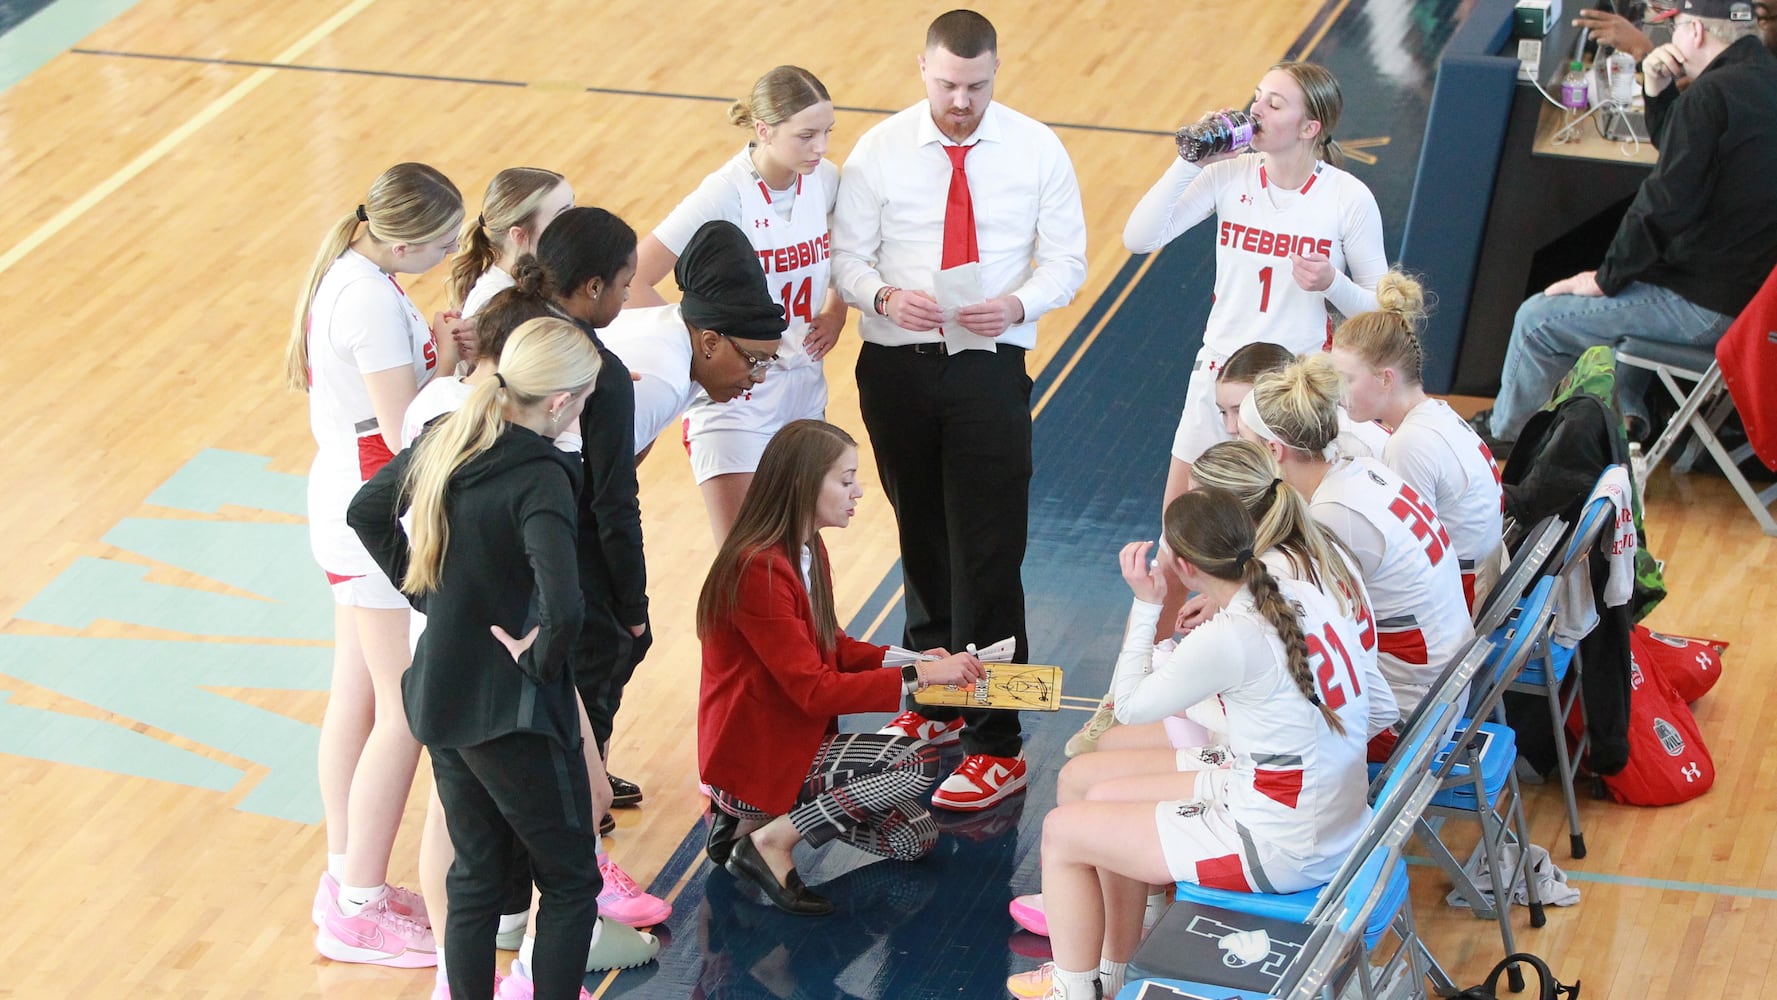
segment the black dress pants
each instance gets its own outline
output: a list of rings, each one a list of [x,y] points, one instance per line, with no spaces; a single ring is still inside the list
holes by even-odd
[[[496,933],[510,884],[517,877],[514,844],[521,843],[530,857],[528,870],[541,894],[531,972],[537,1000],[574,1000],[583,982],[586,957],[597,919],[597,898],[602,887],[597,860],[588,775],[582,751],[540,734],[516,733],[468,748],[430,748],[436,786],[456,855],[447,877],[450,917],[443,946],[451,995],[466,1000],[492,998]]]
[[[873,447],[883,488],[896,514],[905,587],[905,645],[915,650],[943,646],[955,653],[972,642],[982,647],[1012,635],[1016,641],[1015,662],[1029,662],[1021,565],[1026,549],[1032,467],[1030,405],[1032,382],[1025,370],[1025,350],[1001,344],[996,352],[966,351],[950,357],[939,343],[893,347],[865,343],[856,366],[862,415]],[[908,707],[934,720],[965,719],[964,752],[1014,757],[1021,749],[1021,726],[1016,712],[917,706],[909,700]]]

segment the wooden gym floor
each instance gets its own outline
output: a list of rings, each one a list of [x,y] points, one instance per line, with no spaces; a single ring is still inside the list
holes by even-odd
[[[0,427],[0,520],[13,552],[0,582],[0,859],[10,932],[0,939],[0,997],[427,997],[431,974],[329,964],[313,954],[307,908],[324,851],[312,761],[329,660],[327,599],[303,540],[300,478],[313,454],[301,397],[280,388],[280,360],[291,301],[322,231],[391,162],[424,159],[454,177],[474,209],[487,179],[506,165],[542,165],[567,173],[582,203],[611,208],[644,233],[742,140],[724,124],[725,102],[778,62],[814,69],[842,105],[831,158],[841,163],[859,133],[921,95],[914,61],[933,8],[887,3],[536,2],[496,5],[388,0],[283,4],[140,0],[0,94],[0,168],[8,239],[0,245]],[[1207,108],[1240,101],[1266,66],[1288,52],[1340,62],[1347,91],[1425,95],[1436,44],[1465,5],[1451,1],[1287,3],[1003,0],[980,5],[1001,31],[1000,99],[1058,126],[1078,171],[1090,230],[1089,278],[1074,305],[1048,318],[1031,366],[1039,381],[1038,477],[1095,483],[1100,507],[1059,510],[1064,491],[1033,496],[1032,621],[1067,604],[1066,545],[1106,578],[1115,548],[1152,515],[1170,420],[1131,422],[1112,402],[1175,412],[1189,335],[1155,355],[1133,329],[1184,325],[1141,303],[1208,294],[1121,250],[1122,220],[1170,155],[1166,130]],[[1762,681],[1777,590],[1758,569],[1773,552],[1720,479],[1659,476],[1648,519],[1673,592],[1652,625],[1733,641],[1723,684],[1697,707],[1721,777],[1705,799],[1663,811],[1584,802],[1590,857],[1568,860],[1558,792],[1533,792],[1535,840],[1551,847],[1585,898],[1518,940],[1596,996],[1762,996],[1774,975],[1768,926],[1777,916],[1777,774],[1762,752],[1777,706]],[[680,905],[661,969],[588,981],[604,996],[748,995],[739,983],[797,982],[768,952],[730,978],[715,973],[726,911],[685,849],[701,809],[691,753],[698,654],[689,613],[709,552],[706,522],[681,449],[662,445],[640,471],[657,640],[621,716],[612,767],[647,788],[645,808],[622,812],[613,851],[633,875]],[[1008,857],[998,884],[941,901],[1000,936],[979,946],[899,935],[823,983],[803,976],[800,995],[997,997],[997,977],[1030,961],[1006,954],[1004,901],[1034,886],[1034,843],[1062,740],[1083,714],[1031,719],[1029,752],[1042,771],[1014,832],[978,837]],[[888,505],[872,492],[852,529],[832,536],[840,601],[856,632],[894,636],[894,538]],[[1493,927],[1445,909],[1434,873],[1415,870],[1416,904],[1425,936],[1458,980],[1474,980],[1498,955]],[[1100,694],[1118,622],[1101,617],[1050,628],[1049,654],[1076,671],[1069,695]],[[1418,142],[1374,138],[1360,167],[1397,234]],[[828,365],[834,421],[859,432],[849,334]],[[421,793],[395,850],[391,879],[413,884]],[[1394,107],[1352,105],[1347,114],[1398,137],[1418,132]],[[443,304],[443,269],[408,284],[423,309]],[[971,965],[964,990],[912,968]],[[1061,446],[1063,427],[1100,432],[1091,448]]]

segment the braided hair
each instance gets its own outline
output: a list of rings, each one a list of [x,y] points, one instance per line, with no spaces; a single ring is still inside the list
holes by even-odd
[[[1309,665],[1309,655],[1298,608],[1288,600],[1265,564],[1255,553],[1256,527],[1239,499],[1231,492],[1209,486],[1180,495],[1167,507],[1164,517],[1164,538],[1170,550],[1202,572],[1217,579],[1242,584],[1252,596],[1257,611],[1276,632],[1286,652],[1287,671],[1301,694],[1318,709],[1332,731],[1344,735],[1345,727],[1330,708],[1321,701]]]

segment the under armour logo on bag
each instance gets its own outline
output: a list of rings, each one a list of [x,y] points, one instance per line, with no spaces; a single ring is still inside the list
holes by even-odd
[[[1702,652],[1698,652],[1695,658],[1696,662],[1701,670],[1706,671],[1710,668],[1710,659],[1706,653]]]
[[[1700,767],[1696,762],[1691,762],[1680,769],[1680,773],[1684,775],[1688,783],[1693,783],[1700,778],[1701,774]]]

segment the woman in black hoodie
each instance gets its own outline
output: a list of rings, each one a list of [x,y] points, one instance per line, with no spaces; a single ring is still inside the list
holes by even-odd
[[[451,916],[443,946],[452,996],[467,1000],[494,995],[494,941],[515,840],[526,847],[541,896],[532,975],[538,1000],[577,997],[597,913],[596,841],[570,653],[584,615],[574,554],[580,463],[553,447],[552,437],[575,424],[601,370],[598,350],[573,323],[546,317],[520,325],[507,344],[495,378],[477,387],[461,409],[442,419],[362,488],[348,509],[348,520],[380,567],[430,620],[401,686],[413,736],[428,749],[457,858],[447,879]],[[412,508],[411,542],[397,519]]]

